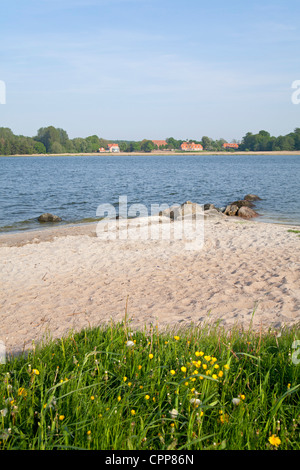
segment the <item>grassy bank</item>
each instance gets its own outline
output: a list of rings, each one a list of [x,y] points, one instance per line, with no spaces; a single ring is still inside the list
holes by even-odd
[[[240,449],[277,449],[288,450],[300,448],[299,437],[300,412],[299,397],[300,369],[294,342],[299,336],[299,329],[287,329],[278,334],[271,332],[262,334],[251,331],[228,331],[218,328],[190,328],[179,331],[159,332],[155,327],[149,331],[130,331],[130,325],[125,322],[101,328],[94,328],[75,333],[58,341],[50,341],[26,354],[7,359],[5,364],[0,365],[0,449],[100,449],[131,450],[144,449],[161,450]]]

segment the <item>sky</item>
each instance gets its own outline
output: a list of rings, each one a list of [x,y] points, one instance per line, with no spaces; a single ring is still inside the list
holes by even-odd
[[[112,140],[164,139],[168,137],[200,140],[204,135],[214,139],[239,140],[248,132],[255,133],[263,129],[276,136],[287,134],[300,126],[300,106],[292,103],[292,83],[300,78],[300,2],[296,0],[266,0],[262,1],[216,0],[212,2],[196,0],[2,0],[0,20],[0,81],[6,85],[6,104],[0,104],[0,127],[9,127],[17,135],[35,136],[39,128],[51,125],[65,129],[70,138],[94,135]]]

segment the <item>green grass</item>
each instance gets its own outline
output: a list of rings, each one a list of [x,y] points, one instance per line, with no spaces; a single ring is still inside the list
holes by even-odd
[[[189,450],[212,449],[261,450],[277,448],[268,441],[271,435],[278,436],[281,442],[278,448],[283,450],[300,449],[299,430],[300,412],[299,397],[300,369],[293,343],[300,335],[297,328],[283,330],[280,336],[270,331],[262,334],[251,331],[227,331],[218,327],[208,328],[191,327],[177,331],[160,332],[157,328],[141,331],[130,331],[130,323],[125,322],[100,328],[87,329],[56,341],[48,341],[28,353],[8,358],[5,364],[0,365],[0,449],[24,449],[41,450],[71,449],[134,450],[140,449],[163,450]],[[134,341],[134,347],[128,347],[127,341]],[[240,399],[236,405],[232,399]]]

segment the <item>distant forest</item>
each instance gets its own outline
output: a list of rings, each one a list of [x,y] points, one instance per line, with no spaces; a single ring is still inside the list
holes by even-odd
[[[79,153],[96,153],[102,147],[106,149],[109,143],[116,143],[119,145],[121,152],[150,152],[158,149],[151,140],[147,139],[140,141],[123,141],[119,140],[111,141],[94,135],[84,138],[79,137],[70,139],[66,131],[62,129],[51,126],[39,129],[36,136],[32,137],[28,137],[21,135],[16,135],[8,128],[0,127],[0,155],[46,154]],[[300,150],[300,128],[296,128],[294,131],[286,135],[276,137],[271,136],[269,132],[262,130],[256,134],[249,132],[244,136],[241,142],[232,141],[239,144],[239,151],[287,151]],[[223,151],[223,144],[227,141],[223,139],[214,140],[204,135],[201,140],[189,140],[191,141],[202,144],[204,151]],[[158,150],[179,150],[183,140],[177,140],[172,137],[166,138],[167,146],[160,146]],[[235,152],[238,150],[228,148],[227,152]]]

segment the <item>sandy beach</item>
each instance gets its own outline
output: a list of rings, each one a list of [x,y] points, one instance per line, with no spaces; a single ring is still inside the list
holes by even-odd
[[[143,328],[151,323],[162,328],[218,322],[227,329],[237,325],[247,328],[253,317],[253,327],[257,329],[279,328],[300,323],[300,236],[287,230],[300,228],[285,225],[262,223],[257,218],[249,221],[224,215],[205,219],[204,246],[199,250],[185,250],[184,240],[104,240],[96,236],[96,224],[58,227],[37,231],[1,235],[0,242],[1,273],[0,278],[0,338],[5,344],[8,351],[14,352],[32,347],[32,341],[38,342],[45,337],[57,338],[84,327],[94,326],[124,319],[126,303],[132,328]],[[125,221],[130,225],[133,221]]]

